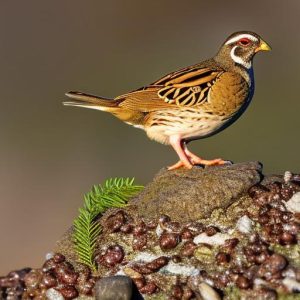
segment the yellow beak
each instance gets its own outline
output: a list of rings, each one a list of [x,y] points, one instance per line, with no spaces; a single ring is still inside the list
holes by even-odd
[[[260,45],[255,49],[255,53],[259,52],[260,51],[271,51],[271,48],[265,41],[261,40]]]

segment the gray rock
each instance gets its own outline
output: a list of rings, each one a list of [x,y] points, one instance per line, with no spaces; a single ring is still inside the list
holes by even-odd
[[[112,276],[103,278],[97,281],[95,285],[95,296],[96,300],[131,300],[132,297],[133,283],[130,277],[124,276],[116,275],[118,276]]]
[[[209,217],[213,210],[217,208],[226,208],[232,204],[238,198],[247,192],[249,188],[261,180],[261,173],[262,165],[257,162],[245,163],[204,168],[194,167],[190,170],[182,169],[171,171],[164,169],[159,172],[151,183],[147,185],[143,192],[137,198],[129,203],[137,206],[139,215],[147,219],[155,218],[160,215],[165,214],[171,217],[172,220],[185,221],[191,221]]]

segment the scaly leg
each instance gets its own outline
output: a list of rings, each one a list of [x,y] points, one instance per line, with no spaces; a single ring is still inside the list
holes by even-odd
[[[169,167],[168,166],[168,170],[172,170],[177,169],[184,166],[185,167],[189,169],[193,168],[192,167],[192,164],[188,158],[187,155],[183,149],[183,145],[181,137],[177,135],[173,135],[175,136],[171,136],[169,140],[171,145],[174,149],[178,155],[180,159],[177,163]]]

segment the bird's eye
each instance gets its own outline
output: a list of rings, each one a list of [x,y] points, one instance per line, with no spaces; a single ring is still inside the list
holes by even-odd
[[[247,46],[251,43],[250,39],[246,38],[243,38],[239,40],[238,43],[239,45],[243,46]]]

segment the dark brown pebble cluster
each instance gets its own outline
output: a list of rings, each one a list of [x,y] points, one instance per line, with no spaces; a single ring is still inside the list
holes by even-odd
[[[285,183],[274,182],[266,186],[256,185],[249,190],[249,194],[258,205],[259,207],[259,213],[255,220],[261,225],[262,229],[261,235],[264,241],[270,243],[275,243],[283,245],[291,245],[297,243],[297,234],[300,228],[300,225],[293,214],[286,210],[284,203],[292,197],[295,193],[300,191],[300,187],[299,182],[283,182]]]
[[[24,287],[23,299],[46,299],[46,291],[51,288],[56,289],[66,299],[73,299],[78,297],[79,293],[86,295],[92,295],[95,282],[95,278],[91,277],[90,270],[85,266],[80,272],[76,272],[71,264],[65,260],[65,258],[62,254],[56,253],[51,259],[46,260],[42,268],[32,270],[25,275],[24,280]]]
[[[110,268],[108,267],[113,267],[121,263],[124,257],[124,252],[122,247],[118,245],[111,245],[113,246],[109,246],[105,252],[106,253],[96,255],[95,258],[96,263],[99,265],[100,265]]]
[[[146,274],[150,274],[154,272],[156,272],[169,263],[169,258],[165,256],[162,256],[155,259],[150,262],[143,264],[136,264],[132,266],[133,269],[139,273],[144,275]]]
[[[32,270],[29,268],[24,268],[24,269],[13,271],[7,274],[6,276],[0,277],[0,299],[5,299],[10,300],[21,299],[22,294],[23,294],[25,287],[24,280],[25,276]]]

